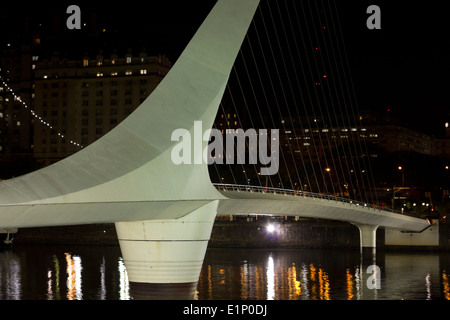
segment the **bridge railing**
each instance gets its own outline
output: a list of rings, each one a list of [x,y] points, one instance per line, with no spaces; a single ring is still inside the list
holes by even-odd
[[[371,209],[391,212],[401,214],[406,214],[398,210],[397,210],[363,202],[354,200],[347,198],[318,193],[289,189],[269,187],[248,185],[230,184],[216,183],[212,183],[217,189],[225,191],[241,191],[252,192],[267,193],[287,195],[295,196],[299,196],[312,198],[329,200],[339,202]]]

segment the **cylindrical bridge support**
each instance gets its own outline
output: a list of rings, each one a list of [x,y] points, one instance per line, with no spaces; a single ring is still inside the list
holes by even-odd
[[[375,259],[376,249],[376,231],[378,227],[377,225],[355,224],[359,228],[360,234],[360,244],[361,256],[363,260]]]
[[[130,286],[130,293],[134,299],[192,299],[196,291],[198,281],[217,210],[218,200],[215,200],[179,219],[163,220],[152,220],[115,223],[122,254],[128,275]]]

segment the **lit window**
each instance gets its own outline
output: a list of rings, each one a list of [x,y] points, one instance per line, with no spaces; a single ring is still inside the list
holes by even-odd
[[[132,59],[131,57],[126,57],[126,63],[129,63],[127,64],[131,63]]]
[[[83,67],[87,67],[89,64],[89,60],[87,59],[83,59]]]
[[[147,74],[147,70],[145,69],[141,69],[140,72],[140,74]]]
[[[111,76],[116,76],[119,74],[117,72],[113,72],[112,71]]]
[[[132,75],[132,71],[131,70],[127,70],[125,73],[125,75]]]
[[[103,73],[101,72],[97,72],[97,77],[102,77],[103,75]]]

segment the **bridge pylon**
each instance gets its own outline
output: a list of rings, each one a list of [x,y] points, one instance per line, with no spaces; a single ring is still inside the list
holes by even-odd
[[[122,254],[127,271],[130,285],[130,292],[134,299],[193,299],[197,288],[197,284],[216,215],[219,200],[214,200],[179,219],[173,219],[120,222],[115,223],[117,233]]]
[[[378,225],[360,224],[355,224],[358,228],[360,232],[360,246],[361,258],[366,261],[375,260],[376,250],[376,232],[379,226]]]

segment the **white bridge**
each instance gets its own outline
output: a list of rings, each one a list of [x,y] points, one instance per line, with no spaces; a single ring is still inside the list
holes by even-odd
[[[260,0],[219,0],[166,77],[147,99],[126,119],[102,138],[66,159],[42,169],[17,178],[0,182],[0,229],[99,223],[115,223],[119,241],[130,282],[130,288],[136,292],[144,290],[148,296],[153,292],[155,297],[192,297],[195,290],[213,225],[216,215],[251,214],[287,215],[331,219],[350,222],[358,226],[361,232],[361,248],[373,250],[375,246],[375,232],[378,226],[411,231],[421,231],[429,225],[427,221],[388,211],[366,204],[346,199],[291,190],[231,185],[213,185],[210,181],[207,164],[175,165],[171,160],[171,151],[175,144],[171,139],[171,133],[178,128],[186,128],[192,136],[194,121],[203,121],[203,127],[212,126],[235,60]]]

